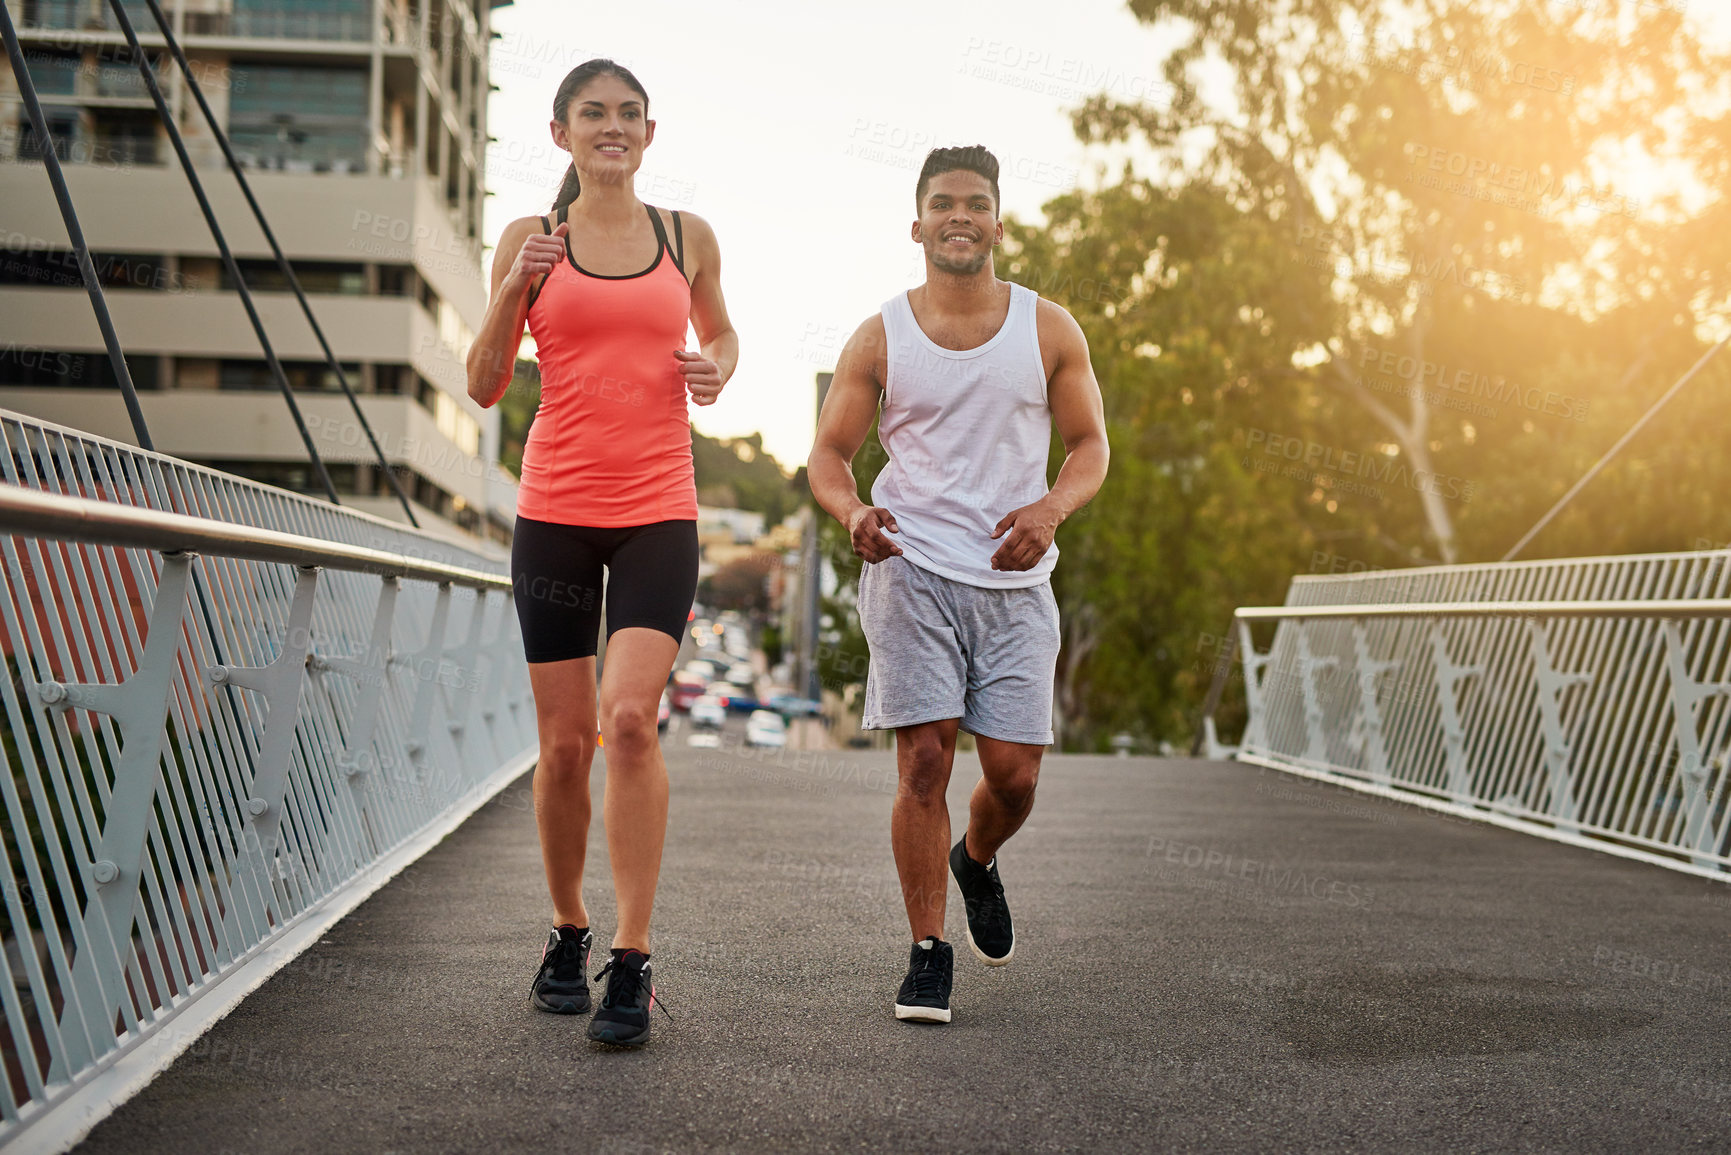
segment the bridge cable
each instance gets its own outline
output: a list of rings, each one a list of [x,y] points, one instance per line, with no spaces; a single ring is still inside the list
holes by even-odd
[[[331,503],[341,505],[333,484],[312,439],[286,376],[270,342],[249,290],[218,222],[161,90],[150,62],[138,40],[121,0],[109,0],[165,127],[206,222],[218,247],[225,266],[235,283],[251,324],[263,350],[269,368],[288,406],[313,465]]]
[[[1506,562],[1513,560],[1522,549],[1553,520],[1648,422],[1664,406],[1731,342],[1730,335],[1703,355],[1694,366],[1646,411],[1522,538],[1500,560]]]
[[[155,450],[124,355],[55,149],[55,142],[48,128],[5,0],[0,0],[0,30],[29,120],[44,162],[87,294],[90,300],[112,369],[119,384],[138,444],[145,450]]]
[[[311,308],[296,275],[277,240],[233,150],[227,133],[220,125],[167,18],[156,0],[145,0],[215,139],[283,273],[323,351],[328,365],[336,377],[373,449],[381,470],[400,501],[411,526],[420,528],[408,497],[390,466],[348,380]]]

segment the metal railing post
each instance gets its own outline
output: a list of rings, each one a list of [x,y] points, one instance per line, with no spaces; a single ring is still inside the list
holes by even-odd
[[[164,554],[163,566],[151,610],[143,653],[134,673],[118,684],[45,681],[35,691],[43,705],[62,710],[77,708],[111,715],[121,728],[122,746],[99,838],[84,869],[87,900],[73,930],[77,947],[72,963],[72,988],[61,1018],[65,1065],[75,1071],[98,1056],[87,1048],[87,1030],[104,1035],[127,995],[127,970],[133,958],[132,931],[142,884],[148,829],[159,784],[165,724],[187,605],[188,576],[195,554]],[[70,1071],[51,1067],[50,1081],[67,1077]]]
[[[319,575],[319,567],[299,566],[283,646],[275,659],[263,666],[208,665],[204,674],[213,688],[230,685],[258,693],[267,704],[250,794],[241,802],[244,824],[243,840],[262,894],[270,896],[271,914],[280,922],[285,918],[283,898],[277,886],[298,871],[288,863],[277,863],[283,809],[287,793],[302,685],[306,674],[312,613]]]
[[[1266,654],[1258,652],[1254,646],[1248,621],[1240,620],[1235,623],[1238,633],[1238,646],[1243,663],[1247,709],[1247,723],[1240,745],[1247,749],[1253,749],[1264,744],[1265,708],[1261,671],[1272,658],[1272,650]]]
[[[1306,624],[1300,621],[1297,625],[1298,668],[1300,672],[1304,719],[1306,724],[1307,742],[1304,758],[1320,765],[1328,762],[1327,742],[1324,730],[1324,711],[1316,687],[1314,671],[1318,669],[1335,669],[1340,660],[1335,656],[1314,657],[1311,652]]]
[[[360,689],[349,725],[349,736],[337,762],[348,781],[359,821],[354,857],[358,863],[369,857],[373,847],[366,845],[369,814],[366,802],[368,770],[379,766],[373,743],[388,673],[392,632],[400,580],[392,575],[381,578],[366,652],[359,659],[336,655],[310,655],[309,666],[316,674],[332,674],[354,678]]]
[[[426,644],[413,658],[406,658],[416,683],[416,690],[405,747],[415,768],[423,774],[430,756],[428,747],[432,732],[432,712],[443,671],[446,633],[452,592],[450,582],[440,582]]]
[[[1704,700],[1731,693],[1731,683],[1702,683],[1689,675],[1680,631],[1675,621],[1665,621],[1661,625],[1666,646],[1670,696],[1678,752],[1683,816],[1682,845],[1698,852],[1691,857],[1697,865],[1708,865],[1712,860],[1704,854],[1717,845],[1712,821],[1712,800],[1708,788],[1708,769],[1701,750],[1697,710]]]
[[[1560,671],[1552,664],[1545,626],[1530,618],[1527,623],[1545,751],[1544,760],[1547,772],[1550,797],[1548,812],[1557,819],[1558,828],[1568,833],[1578,833],[1577,801],[1571,767],[1573,750],[1562,719],[1561,696],[1569,687],[1591,683],[1592,674]]]
[[[1383,721],[1377,698],[1378,679],[1384,674],[1403,665],[1399,660],[1378,661],[1371,658],[1369,644],[1364,624],[1360,621],[1353,624],[1353,634],[1359,695],[1360,717],[1364,733],[1367,767],[1374,781],[1385,784],[1390,778],[1388,758],[1383,738]]]
[[[1440,624],[1432,624],[1429,636],[1432,653],[1434,676],[1445,748],[1446,770],[1450,792],[1457,802],[1467,805],[1473,797],[1472,777],[1465,758],[1465,733],[1459,709],[1457,683],[1467,678],[1483,676],[1483,665],[1464,666],[1455,663],[1450,656],[1446,638]]]

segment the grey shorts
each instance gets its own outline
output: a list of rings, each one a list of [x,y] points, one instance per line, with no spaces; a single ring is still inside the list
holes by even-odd
[[[1049,580],[1026,588],[982,588],[942,577],[899,556],[863,566],[857,606],[870,653],[862,721],[863,729],[891,729],[955,717],[969,733],[1015,743],[1047,745],[1053,742],[1052,718],[1055,666],[1060,646],[1059,614]]]

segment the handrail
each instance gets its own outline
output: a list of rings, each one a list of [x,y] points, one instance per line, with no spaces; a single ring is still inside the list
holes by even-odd
[[[91,434],[0,409],[0,643],[9,676],[0,678],[0,728],[9,771],[1,775],[0,950],[0,1150],[65,1150],[281,966],[528,768],[538,756],[532,697],[505,561],[493,551]]]
[[[240,559],[314,566],[445,583],[481,590],[509,590],[510,579],[470,568],[411,558],[401,554],[199,517],[41,492],[0,482],[0,530],[109,545],[153,549],[166,553],[206,551]]]
[[[1660,599],[1648,601],[1617,600],[1536,602],[1532,601],[1491,601],[1475,603],[1425,603],[1305,606],[1243,607],[1235,610],[1235,618],[1242,621],[1279,621],[1295,619],[1540,617],[1573,618],[1641,618],[1678,619],[1731,617],[1731,599]]]
[[[1291,583],[1286,605],[1241,608],[1214,674],[1235,658],[1240,664],[1247,720],[1237,747],[1222,746],[1207,715],[1201,733],[1211,757],[1222,755],[1714,879],[1731,883],[1731,553],[1721,549],[1667,554],[1502,563],[1303,577]],[[1253,626],[1277,622],[1267,650],[1253,645]]]

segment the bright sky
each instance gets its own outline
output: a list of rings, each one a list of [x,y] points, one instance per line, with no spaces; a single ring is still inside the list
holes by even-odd
[[[766,448],[789,468],[806,460],[815,421],[814,373],[833,367],[837,351],[860,321],[924,275],[919,248],[908,237],[917,169],[931,146],[983,142],[1001,158],[1004,211],[1036,219],[1044,202],[1079,183],[1095,184],[1098,158],[1085,152],[1070,130],[1068,111],[1094,92],[1163,103],[1166,93],[1157,67],[1171,39],[1138,23],[1121,0],[1070,0],[1059,16],[1051,0],[1002,0],[982,8],[949,10],[907,0],[836,6],[801,0],[646,0],[626,8],[595,9],[565,0],[518,0],[494,12],[493,96],[490,107],[485,240],[492,245],[509,219],[546,212],[569,158],[551,144],[547,126],[554,90],[568,69],[594,56],[609,56],[631,68],[647,88],[657,133],[638,176],[638,195],[646,201],[700,214],[714,226],[721,244],[724,288],[742,347],[739,368],[716,406],[692,411],[698,429],[716,437],[763,432]],[[1712,39],[1722,44],[1731,33],[1731,2],[1696,0],[1688,16]]]
[[[546,212],[569,157],[552,146],[547,127],[554,90],[567,70],[592,56],[610,56],[633,70],[647,89],[657,134],[637,178],[641,199],[700,214],[714,226],[721,245],[723,287],[741,343],[740,366],[716,406],[692,410],[695,425],[710,436],[764,433],[765,447],[788,468],[805,461],[815,423],[815,373],[831,368],[846,336],[888,298],[924,278],[919,248],[908,237],[917,171],[930,147],[981,142],[998,154],[1005,211],[1036,218],[1043,203],[1086,178],[1084,151],[1070,129],[1066,110],[1103,89],[1125,98],[1162,99],[1161,38],[1137,23],[1121,0],[1072,0],[1059,20],[1050,0],[1004,0],[984,8],[948,10],[902,0],[855,5],[729,0],[650,0],[624,8],[592,8],[561,0],[519,0],[494,12],[493,96],[490,108],[485,240],[493,245],[509,219]]]

